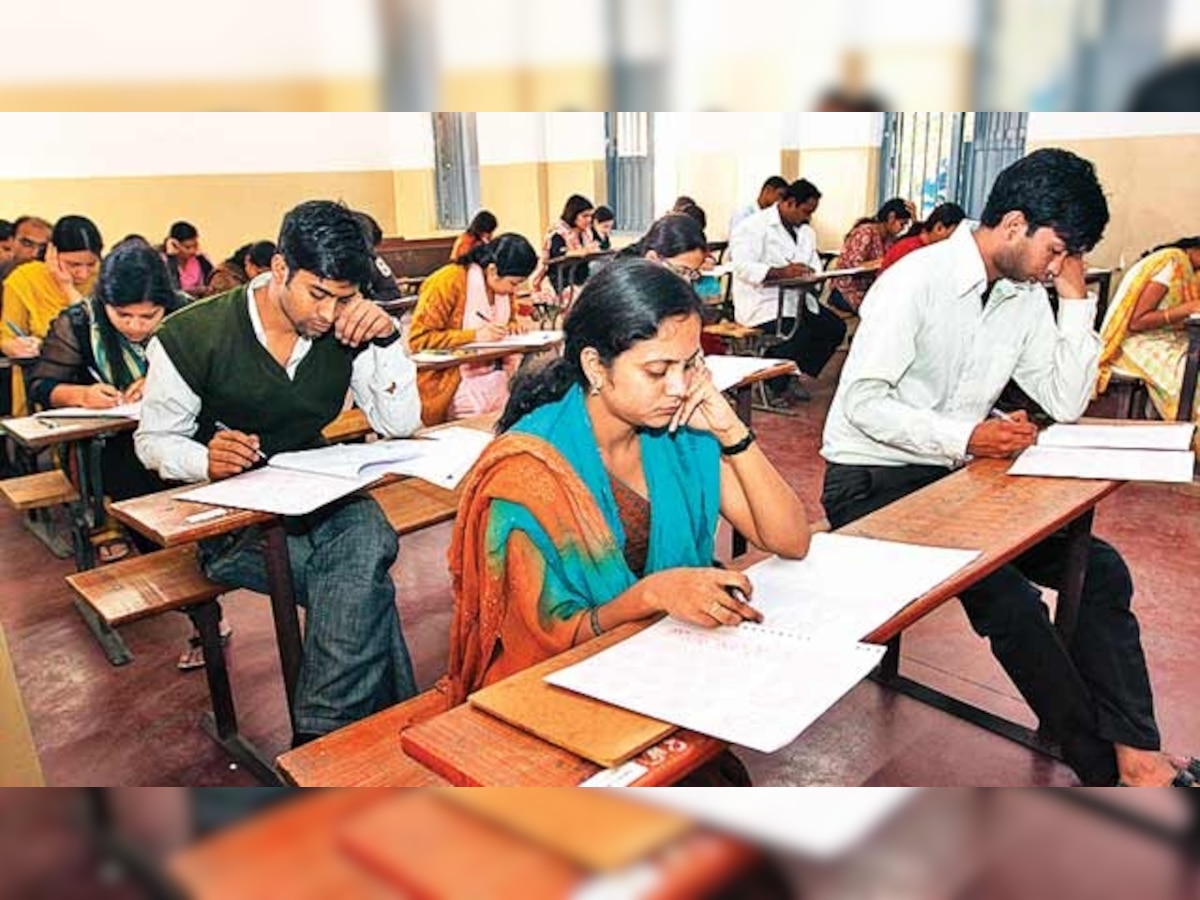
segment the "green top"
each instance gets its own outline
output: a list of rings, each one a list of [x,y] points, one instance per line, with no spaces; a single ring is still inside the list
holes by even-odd
[[[355,350],[339,343],[331,333],[315,339],[292,379],[255,335],[248,308],[246,284],[231,291],[191,304],[168,317],[156,335],[183,379],[202,402],[195,439],[206,445],[214,433],[217,420],[232,429],[257,434],[267,455],[322,445],[321,430],[340,413],[350,383]]]

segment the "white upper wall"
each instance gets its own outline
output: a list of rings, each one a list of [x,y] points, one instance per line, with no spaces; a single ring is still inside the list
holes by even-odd
[[[1200,113],[1098,113],[1068,112],[1064,113],[1030,112],[1028,121],[1027,141],[1041,143],[1063,139],[1099,139],[1200,133]]]
[[[880,146],[883,124],[883,113],[816,112],[783,114],[783,147],[787,149],[829,149]]]
[[[34,178],[327,171],[358,171],[432,167],[432,133],[429,115],[420,113],[0,113],[0,134],[21,135],[21,139],[0,141],[0,178]]]

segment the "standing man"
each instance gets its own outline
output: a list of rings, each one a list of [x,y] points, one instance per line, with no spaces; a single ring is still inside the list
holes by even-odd
[[[411,435],[420,425],[420,405],[415,383],[415,367],[404,350],[395,321],[359,293],[371,278],[372,251],[353,212],[331,201],[310,201],[286,214],[270,269],[243,286],[187,307],[167,319],[148,349],[149,370],[135,447],[141,461],[165,479],[191,482],[230,477],[254,466],[262,456],[321,445],[321,429],[339,414],[348,388],[376,431],[394,437]],[[286,520],[292,574],[298,599],[307,609],[302,665],[293,710],[298,745],[414,695],[415,683],[397,612],[390,569],[398,553],[397,536],[373,498],[357,494],[301,519]],[[206,575],[218,581],[267,593],[262,531],[253,528],[201,543],[200,556]]]
[[[821,271],[816,234],[809,222],[820,203],[821,193],[809,180],[799,179],[788,186],[778,202],[750,216],[737,227],[730,244],[734,269],[733,297],[736,321],[742,325],[773,331],[779,310],[779,289],[769,283],[781,279],[795,278]],[[845,337],[846,325],[838,316],[818,303],[815,294],[788,289],[785,296],[780,325],[782,335],[792,333],[792,338],[771,349],[771,355],[793,359],[804,374],[816,379]],[[790,376],[784,376],[767,382],[777,401],[810,400],[808,392],[797,382],[789,386]],[[802,305],[797,298],[801,292],[805,298]]]
[[[1062,149],[1041,149],[1016,162],[998,176],[977,228],[966,222],[949,239],[898,261],[866,294],[860,325],[825,427],[822,454],[828,462],[822,499],[831,525],[837,528],[947,475],[973,457],[1008,457],[1035,443],[1037,431],[1022,412],[1003,420],[988,413],[1011,377],[1057,421],[1074,421],[1084,412],[1096,380],[1100,343],[1093,329],[1095,301],[1086,297],[1083,255],[1098,242],[1108,221],[1108,207],[1091,163]],[[1059,588],[1064,578],[1065,538],[1061,533],[1045,540],[959,595],[970,620],[1047,729],[1060,742],[1065,759],[1086,785],[1193,783],[1197,773],[1162,753],[1137,620],[1131,611],[1132,577],[1116,549],[1092,538],[1076,631],[1069,647],[1061,642],[1036,585]],[[1056,322],[1042,282],[1052,277],[1061,300]]]

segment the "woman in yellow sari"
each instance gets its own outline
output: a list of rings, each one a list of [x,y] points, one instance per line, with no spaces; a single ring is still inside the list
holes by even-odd
[[[1101,331],[1102,348],[1098,392],[1104,392],[1114,369],[1137,376],[1145,382],[1152,402],[1164,420],[1174,420],[1178,409],[1188,339],[1183,329],[1189,315],[1200,312],[1200,238],[1194,235],[1151,250],[1126,273],[1107,312]],[[1200,417],[1200,402],[1194,408]]]
[[[5,356],[20,360],[36,359],[40,353],[41,343],[52,323],[64,309],[92,293],[100,260],[103,242],[100,232],[92,221],[82,216],[69,215],[60,218],[54,227],[44,261],[31,261],[14,270],[4,281],[0,350]],[[28,414],[23,377],[14,377],[12,384],[12,409],[14,417]]]

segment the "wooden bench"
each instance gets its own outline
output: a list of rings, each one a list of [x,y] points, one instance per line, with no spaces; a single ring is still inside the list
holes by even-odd
[[[373,431],[365,413],[357,407],[353,407],[342,412],[322,430],[322,436],[331,443],[341,443],[360,439],[370,435]]]
[[[240,735],[219,628],[221,614],[218,598],[229,588],[206,577],[199,566],[196,544],[186,544],[160,550],[68,576],[66,580],[82,604],[110,628],[170,611],[187,613],[199,633],[204,654],[206,675],[213,709],[201,718],[201,727],[235,759],[264,782],[277,784],[278,776],[258,750]]]
[[[80,501],[80,493],[61,470],[55,469],[50,471],[6,479],[0,482],[0,494],[15,510],[22,511],[45,508]]]
[[[423,239],[406,239],[398,237],[385,237],[377,249],[377,253],[391,268],[402,291],[416,291],[424,278],[450,262],[450,253],[456,240],[455,236]]]
[[[453,519],[458,509],[458,494],[416,478],[408,478],[373,489],[369,492],[379,505],[398,536],[403,535]]]
[[[404,753],[400,743],[400,734],[405,728],[446,711],[446,697],[434,689],[281,755],[275,765],[286,783],[303,787],[374,786],[403,787],[448,786],[448,782]]]

